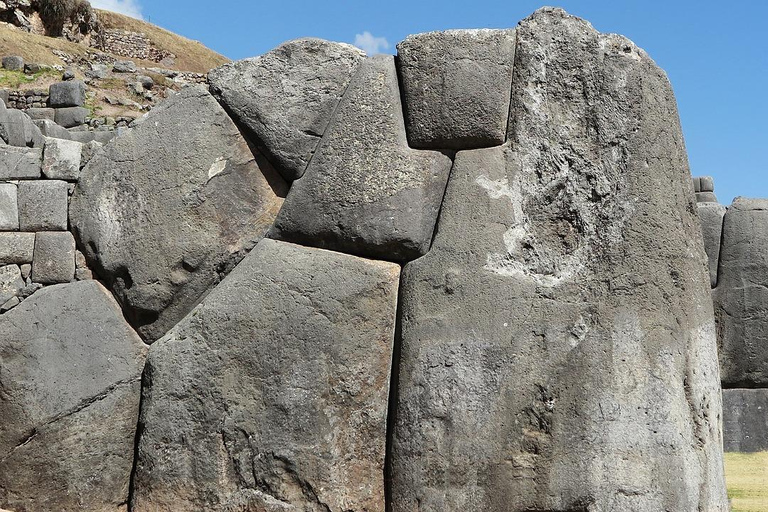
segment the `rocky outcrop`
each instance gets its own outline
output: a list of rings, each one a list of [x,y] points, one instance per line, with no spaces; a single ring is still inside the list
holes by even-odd
[[[728,511],[722,472],[719,380],[712,309],[683,141],[673,95],[666,77],[644,52],[620,36],[598,34],[586,23],[555,9],[542,9],[519,25],[508,146],[457,153],[433,246],[427,256],[405,265],[402,281],[402,334],[397,405],[390,464],[392,510],[579,511],[583,510],[684,511]]]
[[[134,450],[134,439],[139,406],[140,379],[147,348],[123,319],[118,304],[95,280],[76,283],[45,288],[0,317],[0,418],[0,507],[25,512],[116,510],[127,501]]]
[[[263,239],[247,257],[192,313],[150,349],[141,416],[142,435],[139,446],[132,511],[159,511],[298,510],[318,512],[367,511],[384,510],[384,485],[383,476],[388,388],[393,345],[399,266]]]
[[[153,342],[184,317],[263,235],[272,223],[285,193],[285,183],[258,153],[253,153],[234,124],[214,99],[202,87],[189,87],[151,112],[133,129],[123,134],[98,152],[84,169],[71,201],[70,220],[79,243],[96,272],[104,278],[125,309],[127,317],[146,341]]]

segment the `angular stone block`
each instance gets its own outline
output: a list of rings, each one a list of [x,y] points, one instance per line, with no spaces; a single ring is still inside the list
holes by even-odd
[[[33,179],[40,178],[41,174],[42,154],[42,149],[38,148],[32,148],[8,146],[0,146],[0,180]]]
[[[65,128],[69,128],[84,125],[87,117],[90,113],[88,109],[81,107],[70,107],[66,108],[55,108],[55,123]]]
[[[399,266],[270,240],[262,240],[237,268],[189,315],[150,349],[140,422],[141,428],[132,509],[138,512],[160,510],[328,510],[383,511],[387,402],[396,313]]]
[[[713,297],[718,324],[722,379],[723,385],[727,387],[768,387],[768,249],[768,199],[751,199],[738,197],[728,209],[724,217],[717,286],[713,293]]]
[[[44,143],[44,140],[39,130],[28,116],[21,110],[10,109],[0,112],[0,136],[9,146],[22,147],[32,147],[41,148]]]
[[[700,179],[700,192],[714,192],[714,179],[710,176],[701,176]]]
[[[66,182],[57,180],[36,180],[32,181],[20,181],[18,187],[18,202],[20,231],[51,231],[66,230],[68,226],[68,186]]]
[[[19,56],[6,56],[2,58],[2,67],[10,71],[24,71],[24,59]]]
[[[4,304],[18,294],[25,285],[19,266],[15,265],[8,265],[4,266],[0,266],[0,305]]]
[[[0,265],[13,264],[23,264],[32,262],[35,239],[35,233],[22,233],[0,232]]]
[[[717,203],[698,203],[697,207],[700,221],[705,250],[707,253],[711,287],[717,286],[717,278],[722,232],[723,222],[726,211],[726,207]]]
[[[18,231],[19,227],[19,222],[17,198],[17,188],[15,184],[9,183],[0,183],[0,231]]]
[[[80,162],[81,168],[88,164],[96,153],[98,151],[102,148],[104,144],[94,140],[82,145],[82,149]]]
[[[696,199],[698,203],[717,203],[718,201],[716,195],[712,192],[700,192],[696,194]]]
[[[41,120],[35,120],[34,123],[38,128],[43,136],[69,140],[72,138],[69,131],[65,128],[48,119]]]
[[[80,80],[72,80],[70,81],[62,82],[51,84],[49,88],[49,99],[48,103],[50,107],[58,108],[65,107],[81,107],[85,102],[85,84]]]
[[[404,99],[406,128],[410,147],[436,149],[470,149],[500,145],[505,141],[509,112],[516,39],[515,30],[482,30],[453,30],[412,35],[397,45]]]
[[[26,110],[26,113],[33,121],[46,119],[51,121],[55,121],[55,109],[51,108],[31,108]]]
[[[690,176],[674,96],[666,76],[643,51],[621,36],[599,34],[586,22],[547,7],[520,23],[508,145],[457,153],[432,247],[425,256],[405,265],[401,281],[401,357],[390,455],[391,502],[393,512],[432,511],[727,511],[720,428],[721,405],[715,333],[705,255],[691,191]]]
[[[451,164],[450,158],[441,152],[412,150],[407,144],[393,56],[377,55],[364,61],[350,84],[326,133],[303,178],[294,182],[271,233],[274,238],[390,261],[407,261],[423,255],[429,247]]]
[[[0,317],[0,347],[3,389],[0,400],[0,508],[26,512],[123,510],[127,501],[140,396],[140,382],[147,348],[124,320],[119,306],[106,290],[94,280],[43,288]]]
[[[287,180],[298,179],[303,175],[308,163],[327,127],[344,91],[365,54],[351,45],[310,38],[304,38],[288,42],[260,57],[233,62],[211,71],[208,76],[212,92],[239,123],[246,127],[255,138],[257,143]]]
[[[75,240],[70,232],[37,232],[36,237],[31,277],[34,282],[46,285],[50,284],[67,283],[73,280],[75,272]]]
[[[47,138],[44,149],[43,158],[42,171],[45,176],[50,179],[73,181],[77,181],[80,175],[82,151],[83,151],[83,144],[75,141],[53,138]]]
[[[741,452],[750,453],[768,451],[768,389],[723,389],[723,398],[724,448],[726,452]]]

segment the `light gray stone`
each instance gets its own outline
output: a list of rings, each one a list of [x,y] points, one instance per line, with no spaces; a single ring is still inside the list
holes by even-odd
[[[453,30],[412,35],[397,45],[404,100],[406,125],[410,147],[436,149],[469,149],[499,145],[505,141],[509,112],[516,37],[514,29],[504,30]]]
[[[43,158],[42,171],[46,178],[59,180],[78,181],[80,173],[83,146],[80,142],[54,138],[47,138],[44,149]]]
[[[395,324],[399,266],[265,239],[261,241],[242,263],[183,320],[150,349],[140,420],[141,428],[132,507],[135,512],[162,510],[184,511],[275,510],[330,511],[384,511],[384,467],[388,390]]]
[[[86,77],[91,78],[98,79],[102,79],[106,78],[109,72],[108,66],[104,64],[94,63],[90,63],[90,69],[85,72]]]
[[[41,176],[42,154],[42,149],[38,148],[26,148],[10,146],[0,146],[0,180],[31,179],[36,179]]]
[[[44,137],[52,137],[62,139],[70,140],[71,138],[70,132],[65,128],[48,119],[42,120],[35,120],[34,123],[41,132]]]
[[[729,508],[724,484],[720,422],[721,406],[714,324],[704,250],[691,192],[690,177],[674,96],[666,76],[645,53],[624,37],[598,34],[589,24],[558,9],[544,8],[519,24],[508,145],[457,153],[433,246],[427,255],[404,266],[401,282],[401,354],[389,470],[392,511],[630,511],[726,512]]]
[[[713,192],[700,192],[696,194],[696,199],[698,203],[716,203],[718,202],[717,198]]]
[[[707,253],[711,287],[714,288],[717,284],[718,267],[723,224],[724,217],[726,212],[726,207],[717,203],[697,203],[698,213],[701,224],[701,229],[703,237],[705,250]]]
[[[0,416],[3,420],[0,430],[0,508],[29,512],[122,510],[127,501],[140,394],[140,381],[147,348],[125,322],[118,305],[105,289],[94,280],[79,283],[46,287],[0,317],[0,345],[3,391],[0,395]]]
[[[44,139],[38,128],[26,114],[22,110],[8,109],[0,112],[0,136],[9,146],[24,147],[32,147],[41,148],[44,143]]]
[[[725,387],[768,387],[768,250],[768,199],[751,199],[738,197],[728,209],[724,218],[719,263],[717,287],[714,291],[713,296],[718,323],[722,380]]]
[[[377,55],[364,61],[349,87],[304,177],[293,184],[271,234],[275,238],[390,261],[406,261],[420,256],[428,250],[451,164],[450,157],[438,152],[413,150],[408,147],[404,128],[397,75],[393,56]]]
[[[65,128],[71,128],[83,125],[90,112],[87,108],[81,107],[69,107],[65,108],[55,108],[55,123]]]
[[[701,178],[699,177],[693,177],[694,190],[695,194],[701,192]]]
[[[212,92],[239,123],[250,131],[256,142],[287,180],[293,180],[302,176],[350,80],[365,55],[362,51],[350,45],[309,38],[288,41],[261,57],[233,62],[211,71],[208,76]]]
[[[2,67],[7,70],[12,71],[24,71],[24,59],[19,56],[6,56],[2,58]]]
[[[55,117],[55,109],[51,108],[31,108],[26,110],[26,113],[33,121],[45,119],[52,121],[54,121]]]
[[[21,266],[20,264],[20,269],[22,277],[25,281],[30,277],[31,273],[31,264],[22,264]]]
[[[68,188],[66,182],[57,180],[37,180],[33,181],[20,181],[18,187],[18,202],[20,231],[48,231],[67,230],[68,204]]]
[[[4,232],[0,232],[0,265],[15,264],[23,264],[32,262],[35,239],[35,233]]]
[[[123,305],[128,319],[148,341],[154,341],[185,316],[214,285],[253,247],[273,222],[286,191],[286,184],[259,153],[253,154],[236,126],[212,96],[202,87],[189,87],[152,110],[142,121],[100,150],[83,170],[71,202],[70,213],[72,226],[93,270],[108,283]]]
[[[87,165],[96,153],[98,151],[105,145],[100,142],[94,140],[87,143],[81,145],[82,149],[80,162],[81,168]]]
[[[768,451],[768,389],[723,389],[723,398],[724,448],[726,452],[734,452],[751,453]]]
[[[136,64],[132,61],[128,60],[118,61],[114,63],[112,71],[116,73],[137,73],[137,68]]]
[[[19,298],[15,296],[10,299],[0,306],[0,313],[4,313],[12,309],[17,306],[21,302]]]
[[[714,192],[714,179],[710,176],[701,176],[700,179],[700,192]]]
[[[48,105],[55,108],[70,107],[81,107],[85,102],[85,84],[79,80],[68,81],[55,83],[50,85],[49,90],[49,98]]]
[[[31,277],[34,282],[46,285],[50,284],[67,283],[74,279],[75,269],[75,242],[71,232],[38,232],[36,235]]]
[[[17,200],[17,188],[15,184],[9,183],[0,183],[0,231],[17,231],[19,228],[19,222]]]
[[[4,266],[0,266],[0,304],[4,304],[18,294],[18,293],[25,285],[21,275],[20,268],[16,265],[8,265]]]

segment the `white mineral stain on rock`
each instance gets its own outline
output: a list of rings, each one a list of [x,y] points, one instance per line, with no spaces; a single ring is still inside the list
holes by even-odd
[[[211,166],[208,172],[208,180],[210,180],[216,176],[224,171],[228,162],[225,158],[219,157]]]

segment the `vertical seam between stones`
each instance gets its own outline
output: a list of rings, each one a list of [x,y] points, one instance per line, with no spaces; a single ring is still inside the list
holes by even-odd
[[[728,208],[722,218],[721,222],[720,233],[720,238],[718,250],[718,255],[717,259],[715,263],[716,267],[715,272],[715,283],[713,289],[717,288],[720,281],[720,269],[721,267],[720,262],[723,252],[724,245],[725,225],[725,219],[728,213]]]
[[[509,132],[511,124],[512,124],[511,119],[515,102],[514,101],[514,88],[516,81],[516,77],[518,66],[516,65],[518,57],[519,30],[515,29],[515,40],[514,55],[512,61],[512,70],[510,86],[510,96],[508,112],[504,133],[504,145],[509,141]]]
[[[451,159],[451,166],[448,172],[448,176],[446,180],[437,214],[430,241],[426,254],[430,251],[438,234],[441,216],[442,214],[445,201],[449,184],[454,171],[456,154],[451,155],[445,152]]]
[[[392,359],[386,422],[384,477],[384,498],[385,512],[392,512],[392,478],[393,474],[392,463],[392,447],[394,440],[394,430],[396,425],[399,390],[399,375],[401,355],[402,327],[401,323],[402,315],[402,299],[404,279],[404,266],[401,266],[399,280],[393,342]]]
[[[135,492],[135,479],[138,463],[139,445],[144,429],[141,419],[144,399],[144,392],[146,381],[146,374],[148,366],[147,360],[145,360],[140,382],[141,382],[139,399],[138,414],[136,420],[136,427],[134,435],[133,458],[129,480],[129,484],[127,498],[127,508],[128,512],[134,511],[133,504],[133,500]]]

